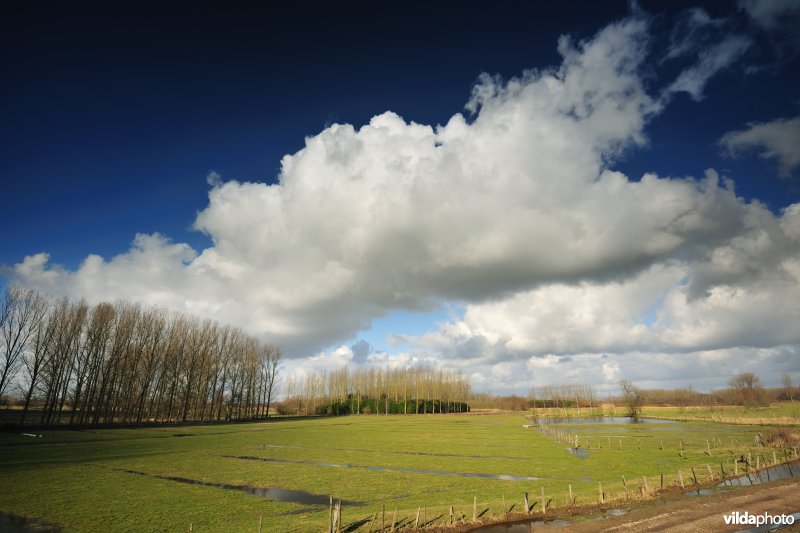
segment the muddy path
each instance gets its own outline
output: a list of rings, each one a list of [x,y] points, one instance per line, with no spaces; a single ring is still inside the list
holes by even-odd
[[[561,531],[576,532],[639,532],[660,531],[683,532],[719,532],[747,530],[756,526],[740,525],[726,525],[723,516],[733,512],[756,514],[768,513],[774,515],[800,513],[800,478],[791,478],[714,494],[694,497],[684,497],[670,501],[657,501],[650,505],[634,509],[623,515],[562,527]],[[800,518],[796,524],[779,531],[800,531]]]
[[[555,531],[581,533],[594,532],[612,532],[619,533],[667,531],[672,532],[705,532],[756,531],[753,525],[725,525],[724,515],[734,512],[756,514],[768,513],[772,515],[795,514],[795,524],[778,530],[782,532],[800,532],[800,478],[795,477],[695,496],[690,496],[677,491],[668,492],[653,500],[643,501],[633,501],[623,504],[554,509],[552,513],[548,511],[546,520],[540,515],[526,519],[521,516],[502,523],[465,527],[456,531],[466,531],[488,533],[523,533],[531,531]]]

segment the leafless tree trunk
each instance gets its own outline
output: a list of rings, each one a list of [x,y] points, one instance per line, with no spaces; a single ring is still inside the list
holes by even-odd
[[[11,380],[15,378],[22,364],[23,354],[31,338],[44,316],[47,309],[46,299],[34,290],[25,290],[17,286],[13,286],[6,289],[4,297],[0,302],[0,396],[2,396]]]

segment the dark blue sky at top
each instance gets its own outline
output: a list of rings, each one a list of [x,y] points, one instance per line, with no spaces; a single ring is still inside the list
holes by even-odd
[[[481,71],[510,78],[528,68],[544,68],[561,62],[555,46],[561,33],[584,39],[630,11],[626,1],[582,2],[288,2],[284,5],[220,3],[214,8],[197,3],[146,2],[62,3],[31,2],[5,3],[0,12],[0,53],[3,81],[0,91],[0,264],[13,265],[31,253],[50,252],[52,261],[74,269],[89,252],[109,258],[126,250],[135,234],[157,232],[201,250],[209,239],[190,228],[196,212],[207,206],[207,173],[214,169],[226,179],[272,182],[278,174],[281,155],[302,149],[304,139],[336,121],[359,126],[389,109],[409,120],[427,124],[443,123],[462,110]],[[709,166],[734,179],[739,195],[764,201],[775,211],[800,199],[798,177],[779,179],[774,165],[752,154],[734,159],[723,157],[716,143],[721,135],[751,122],[798,115],[800,108],[798,56],[765,40],[744,59],[751,64],[775,64],[779,53],[782,65],[747,77],[736,65],[712,80],[699,104],[681,94],[646,129],[651,145],[630,152],[613,166],[636,179],[647,170],[673,176],[700,175]],[[642,8],[656,16],[652,38],[663,46],[678,14],[693,2],[641,2]],[[653,65],[652,87],[662,88],[686,63]],[[712,16],[736,13],[733,2],[703,3]]]

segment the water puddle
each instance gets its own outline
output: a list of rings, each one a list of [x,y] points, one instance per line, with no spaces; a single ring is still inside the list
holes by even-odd
[[[716,487],[712,488],[707,488],[686,492],[686,496],[693,497],[700,496],[704,496],[718,493],[727,490],[723,487]]]
[[[624,509],[611,509],[606,512],[606,516],[611,517],[621,516],[625,514],[627,514],[628,511]]]
[[[165,476],[133,470],[117,469],[117,471],[193,485],[198,485],[244,492],[259,497],[271,500],[306,505],[329,505],[330,496],[309,493],[304,491],[285,489],[278,487],[263,488],[246,485],[236,485],[204,481],[172,476]],[[342,500],[342,505],[353,506],[364,506],[363,502],[346,501]]]
[[[393,467],[363,466],[356,465],[294,460],[249,456],[222,456],[225,458],[257,461],[302,464],[327,467],[359,469],[377,471],[389,471],[415,474],[445,476],[492,479],[496,479],[508,481],[534,481],[541,480],[544,478],[501,474],[471,473],[421,470]]]
[[[470,530],[471,532],[480,533],[527,533],[535,529],[539,530],[543,529],[546,530],[550,528],[559,529],[572,525],[569,521],[557,520],[547,521],[537,520],[535,521],[528,521],[509,524],[501,524],[489,525]]]
[[[588,450],[584,448],[576,447],[566,447],[565,449],[575,456],[579,458],[584,459],[588,458],[590,455]]]

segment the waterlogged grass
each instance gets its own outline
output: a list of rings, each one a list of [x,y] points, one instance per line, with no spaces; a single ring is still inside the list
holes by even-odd
[[[46,431],[41,438],[0,433],[0,511],[60,524],[66,531],[186,530],[191,523],[194,531],[255,531],[261,516],[265,530],[296,531],[323,531],[328,520],[328,507],[268,500],[247,493],[208,486],[179,483],[162,477],[178,477],[212,483],[293,489],[363,504],[344,507],[344,524],[371,516],[385,504],[387,518],[397,509],[397,519],[414,515],[420,506],[426,519],[449,513],[450,504],[471,519],[473,498],[477,498],[478,513],[499,514],[503,502],[519,511],[524,491],[537,503],[543,489],[553,505],[565,505],[570,485],[580,504],[597,501],[599,482],[607,496],[623,493],[622,476],[626,476],[629,491],[636,494],[646,475],[651,489],[658,488],[662,473],[666,484],[676,484],[679,469],[688,485],[692,466],[700,478],[707,476],[707,463],[718,476],[721,464],[732,474],[734,457],[750,454],[771,461],[772,451],[757,446],[753,437],[765,427],[701,422],[674,422],[659,424],[578,424],[551,426],[588,449],[589,457],[580,459],[569,452],[565,443],[534,428],[522,415],[425,415],[416,416],[359,416],[232,425],[104,430],[92,432]],[[457,473],[538,478],[524,481],[483,477],[462,477]],[[137,476],[124,470],[149,473]]]

